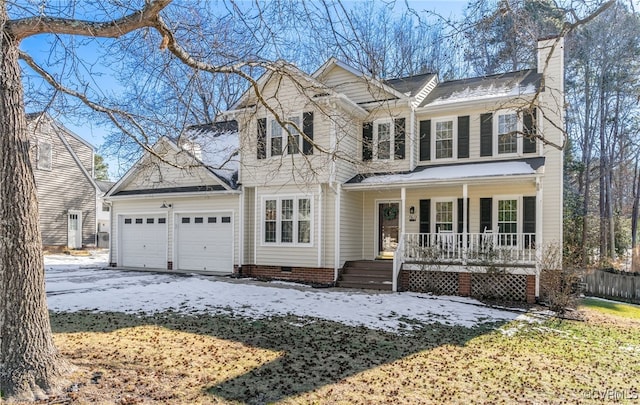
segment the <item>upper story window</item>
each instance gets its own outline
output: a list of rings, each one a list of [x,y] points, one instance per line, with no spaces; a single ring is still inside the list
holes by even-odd
[[[307,245],[311,243],[311,218],[312,212],[311,199],[306,197],[270,197],[265,199],[263,205],[264,209],[263,218],[264,229],[263,242],[266,244]]]
[[[513,154],[518,153],[518,117],[516,113],[509,113],[507,114],[499,114],[497,117],[497,146],[498,154]]]
[[[368,122],[363,124],[362,153],[363,161],[378,160],[400,160],[405,158],[405,118],[398,118],[393,120],[388,119],[384,120],[379,120],[372,123]]]
[[[442,117],[426,120],[421,120],[418,127],[419,139],[419,161],[442,160],[448,160],[469,158],[469,138],[470,116],[447,117]]]
[[[37,157],[37,168],[44,170],[52,170],[52,147],[51,143],[45,142],[38,142]]]
[[[257,120],[257,159],[263,159],[275,156],[281,156],[284,154],[298,154],[302,152],[307,155],[313,154],[313,112],[306,112],[300,115],[293,115],[283,118],[285,121],[285,128],[274,118],[270,119],[262,118]]]

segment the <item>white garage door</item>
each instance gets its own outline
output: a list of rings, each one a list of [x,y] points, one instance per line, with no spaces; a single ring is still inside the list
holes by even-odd
[[[121,237],[121,255],[123,267],[134,267],[166,269],[167,263],[167,234],[166,215],[156,214],[158,215],[137,215],[123,216],[120,223]]]
[[[215,213],[181,214],[176,218],[177,228],[177,265],[179,270],[195,270],[220,273],[231,273],[233,269],[233,236],[232,213]]]

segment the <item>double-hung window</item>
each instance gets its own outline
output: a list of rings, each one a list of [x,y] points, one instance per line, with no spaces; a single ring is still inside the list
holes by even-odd
[[[518,198],[506,198],[504,199],[498,199],[497,204],[497,228],[500,235],[500,244],[509,246],[516,245],[517,241],[518,225]]]
[[[278,121],[274,119],[270,120],[269,132],[270,154],[269,156],[279,156],[286,152],[288,154],[298,154],[300,150],[301,135],[297,128],[301,128],[301,120],[300,116],[291,116],[286,118],[286,129],[282,127]]]
[[[37,157],[37,168],[44,170],[52,170],[52,147],[51,143],[45,142],[38,142]]]
[[[518,153],[518,130],[519,124],[518,116],[514,111],[513,113],[497,114],[497,146],[498,154],[514,154]]]
[[[392,127],[391,122],[380,122],[375,125],[376,135],[376,144],[377,148],[376,152],[376,156],[378,160],[386,160],[390,159],[391,155],[392,145]]]
[[[435,146],[435,159],[450,159],[454,157],[454,135],[455,127],[453,119],[446,119],[444,120],[434,120]]]
[[[311,243],[311,213],[312,215],[311,199],[307,197],[269,197],[264,199],[263,205],[264,209],[263,223],[264,225],[264,243],[269,244],[296,244],[303,245]]]
[[[435,201],[435,226],[436,232],[452,232],[454,223],[454,208],[453,201],[450,200],[446,201]]]

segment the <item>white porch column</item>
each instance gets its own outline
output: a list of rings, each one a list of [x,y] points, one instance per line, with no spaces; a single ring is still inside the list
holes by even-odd
[[[543,235],[543,185],[541,177],[536,177],[536,229],[535,242],[536,250],[535,254],[536,258],[536,280],[535,291],[536,297],[540,297],[540,280],[542,252],[544,242]]]
[[[401,199],[400,216],[400,220],[399,239],[404,232],[405,224],[405,215],[406,193],[406,188],[402,186],[401,191]]]
[[[462,236],[463,234],[462,245],[464,246],[463,255],[463,259],[465,266],[466,264],[467,257],[469,246],[467,245],[468,239],[468,231],[467,233],[468,225],[468,215],[467,215],[469,207],[468,206],[468,184],[464,182],[463,187],[463,230]]]

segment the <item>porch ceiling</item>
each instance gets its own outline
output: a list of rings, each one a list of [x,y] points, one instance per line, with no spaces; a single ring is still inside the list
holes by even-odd
[[[533,177],[544,172],[545,157],[530,158],[492,162],[459,163],[438,165],[420,166],[409,172],[393,173],[362,174],[355,176],[342,186],[346,190],[369,189],[395,187],[418,186],[441,183],[462,183],[484,180],[491,181],[520,178]]]

